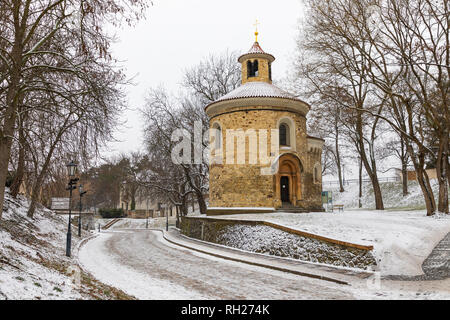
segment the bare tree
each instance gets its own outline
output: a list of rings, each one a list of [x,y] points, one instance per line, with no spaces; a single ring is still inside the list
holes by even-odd
[[[146,103],[142,111],[147,123],[145,130],[148,155],[152,164],[148,172],[145,185],[153,190],[159,197],[164,196],[172,203],[178,203],[182,209],[182,214],[187,214],[187,201],[194,195],[202,214],[206,214],[207,207],[205,196],[209,188],[209,159],[202,156],[210,139],[204,139],[209,131],[209,119],[204,111],[204,107],[237,87],[240,83],[240,70],[236,62],[238,54],[226,52],[217,56],[211,55],[192,68],[186,71],[182,84],[186,92],[182,93],[176,97],[171,96],[162,88],[149,91]],[[188,163],[172,164],[171,154],[176,142],[171,141],[172,133],[177,129],[182,130],[190,137],[192,153],[188,156],[192,161]],[[196,153],[201,153],[201,160],[197,159]],[[198,135],[197,139],[193,138]]]
[[[323,170],[329,168],[333,168],[337,174],[341,193],[345,191],[343,183],[342,164],[343,161],[341,153],[341,140],[343,132],[341,118],[341,106],[332,101],[325,96],[319,94],[318,99],[313,101],[314,108],[309,115],[308,122],[310,129],[326,141],[325,142],[323,156]],[[313,89],[310,95],[313,97],[317,91]],[[327,159],[328,155],[332,156]],[[334,90],[331,87],[330,90]],[[324,160],[329,160],[328,162]]]
[[[413,0],[390,0],[368,1],[343,0],[325,1],[307,1],[312,17],[311,27],[314,32],[322,32],[318,36],[320,40],[317,47],[335,52],[341,53],[343,48],[348,48],[352,54],[345,59],[345,65],[355,72],[362,70],[361,81],[371,94],[379,99],[379,105],[385,107],[378,110],[365,108],[357,104],[351,106],[355,111],[368,114],[377,119],[382,119],[401,135],[417,174],[418,181],[424,195],[428,215],[434,214],[437,209],[429,180],[425,170],[426,157],[435,157],[439,181],[439,211],[448,212],[448,146],[449,124],[448,94],[449,68],[449,24],[448,1]],[[431,128],[438,142],[437,152],[425,142]],[[386,105],[391,110],[386,113]]]
[[[142,17],[148,2],[143,0],[109,1],[106,5],[104,1],[56,0],[43,1],[21,0],[6,0],[0,2],[0,124],[0,207],[3,206],[5,184],[12,144],[15,137],[18,111],[22,96],[46,93],[56,96],[69,104],[73,103],[72,92],[66,89],[65,83],[76,80],[87,82],[85,75],[96,63],[113,65],[109,47],[112,39],[103,28],[105,22],[116,24],[125,21],[130,24]],[[36,104],[28,106],[32,108],[37,108]],[[26,96],[24,100],[31,101]]]
[[[237,52],[229,52],[227,51],[219,55],[211,55],[203,60],[197,65],[187,70],[186,70],[182,84],[189,92],[191,94],[199,98],[200,102],[204,106],[209,103],[213,102],[219,98],[225,95],[239,86],[241,82],[241,71],[237,60],[239,56]]]
[[[352,140],[354,147],[360,155],[365,169],[372,182],[374,192],[376,209],[383,211],[384,207],[380,185],[378,179],[376,161],[374,156],[376,133],[378,120],[369,123],[364,110],[372,110],[381,111],[385,104],[377,102],[366,79],[368,71],[366,59],[355,47],[343,41],[335,32],[336,24],[341,23],[338,27],[345,28],[345,18],[337,16],[332,18],[329,16],[323,17],[324,14],[330,15],[331,13],[320,6],[327,6],[329,1],[318,2],[308,1],[310,8],[307,25],[304,30],[305,34],[299,41],[300,56],[298,64],[298,75],[308,87],[311,95],[315,95],[323,101],[334,104],[344,115],[334,115],[340,117],[340,121],[347,129],[347,137]]]

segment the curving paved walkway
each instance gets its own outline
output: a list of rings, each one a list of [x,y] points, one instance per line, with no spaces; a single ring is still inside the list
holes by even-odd
[[[176,246],[164,240],[160,232],[142,230],[126,231],[102,232],[100,236],[87,242],[80,250],[79,257],[82,266],[99,280],[119,288],[129,294],[141,299],[260,299],[356,299],[357,297],[348,285],[341,285],[328,281],[319,280],[237,262],[221,259]]]
[[[385,280],[373,277],[366,278],[364,274],[338,273],[334,270],[315,265],[318,274],[328,274],[332,272],[338,277],[350,281],[350,285],[343,285],[331,282],[228,260],[214,256],[219,250],[221,255],[233,255],[237,253],[215,247],[205,248],[203,243],[194,242],[189,244],[210,252],[214,255],[197,252],[171,243],[164,239],[161,231],[139,230],[122,230],[113,232],[102,232],[97,238],[92,238],[81,248],[78,256],[82,267],[100,281],[121,289],[127,293],[141,299],[256,299],[260,300],[287,299],[450,299],[450,278],[434,281],[411,281]],[[283,264],[285,269],[308,268],[312,266],[268,257],[266,264]],[[261,257],[249,255],[249,259],[254,260]],[[432,263],[435,270],[439,268],[438,264]],[[172,241],[174,233],[168,232],[165,236],[172,234]],[[188,240],[178,238],[176,242]],[[441,261],[447,259],[441,255]],[[446,243],[441,243],[446,250]]]

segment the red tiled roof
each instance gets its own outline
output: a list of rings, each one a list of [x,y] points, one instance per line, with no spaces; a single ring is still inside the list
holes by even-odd
[[[267,55],[268,57],[271,61],[272,63],[275,59],[275,57],[274,56],[270,54],[265,52],[261,47],[258,42],[254,42],[253,46],[252,46],[248,52],[240,56],[238,60],[239,61],[241,62],[241,58],[248,55],[259,54]]]

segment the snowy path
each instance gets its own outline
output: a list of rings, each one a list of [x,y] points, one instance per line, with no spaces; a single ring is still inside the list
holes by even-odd
[[[302,277],[286,273],[229,261],[198,253],[172,245],[165,241],[159,232],[137,230],[135,231],[122,231],[103,233],[97,238],[90,241],[80,250],[79,257],[82,266],[93,274],[96,278],[105,283],[115,286],[140,299],[352,299],[357,298],[350,291],[348,287],[324,281]]]

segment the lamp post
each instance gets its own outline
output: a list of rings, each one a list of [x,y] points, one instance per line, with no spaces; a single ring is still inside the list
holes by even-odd
[[[74,161],[71,161],[70,163],[66,165],[68,174],[70,181],[69,179],[68,187],[65,189],[70,191],[69,202],[69,215],[68,228],[66,244],[66,256],[69,257],[71,256],[71,207],[72,191],[76,188],[76,184],[79,179],[75,177],[77,165]]]
[[[165,209],[166,213],[166,231],[168,231],[169,227],[168,216],[169,212],[168,212],[167,208]]]
[[[345,186],[345,165],[344,163],[342,171],[343,173],[343,183]]]
[[[148,199],[146,199],[146,229],[148,229],[148,220],[149,216],[148,203]]]
[[[82,199],[83,195],[87,193],[88,192],[83,190],[83,186],[81,183],[79,186],[79,197],[80,195],[79,204],[79,211],[78,228],[78,236],[81,237],[81,223],[82,205]]]

